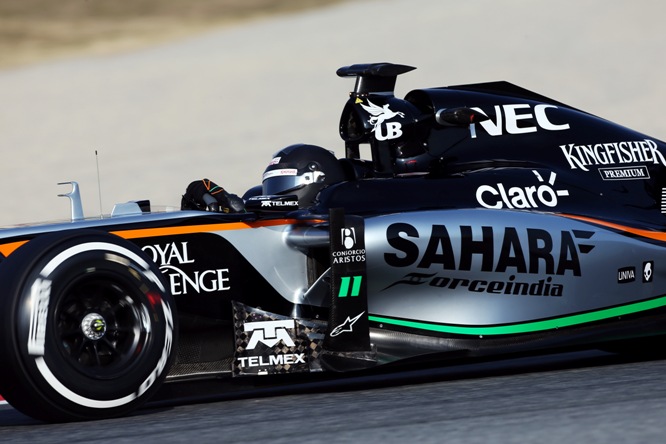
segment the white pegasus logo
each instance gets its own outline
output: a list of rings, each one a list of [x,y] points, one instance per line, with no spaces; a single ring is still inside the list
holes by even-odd
[[[393,118],[397,116],[404,118],[404,113],[399,111],[395,112],[389,109],[389,104],[386,104],[382,107],[374,104],[368,99],[368,105],[360,104],[372,117],[367,121],[374,126],[372,131],[376,131],[382,123]]]

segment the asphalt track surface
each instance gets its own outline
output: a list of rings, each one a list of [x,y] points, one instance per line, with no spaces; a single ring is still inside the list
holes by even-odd
[[[530,358],[441,369],[421,370],[349,379],[340,383],[327,382],[309,383],[304,389],[292,386],[279,391],[264,390],[259,396],[228,396],[204,403],[143,408],[130,417],[93,422],[49,425],[40,423],[24,416],[7,406],[0,406],[0,441],[4,443],[177,442],[291,443],[296,442],[321,443],[360,442],[405,443],[602,443],[615,442],[638,443],[663,443],[666,402],[666,361],[628,361],[602,352],[579,352],[536,359]]]
[[[666,95],[663,22],[666,5],[660,1],[617,2],[604,0],[526,1],[361,0],[275,19],[265,19],[134,52],[95,57],[68,59],[0,72],[0,203],[0,225],[68,217],[68,203],[55,195],[69,190],[56,183],[77,179],[83,188],[84,208],[88,216],[109,212],[113,203],[146,198],[157,204],[177,206],[187,182],[206,176],[238,194],[258,183],[265,165],[278,148],[299,141],[319,144],[344,154],[337,132],[338,117],[353,81],[335,77],[337,67],[354,63],[389,61],[419,67],[398,79],[398,97],[415,88],[499,80],[507,80],[663,140],[665,132],[662,104]],[[126,418],[80,424],[44,425],[24,416],[5,405],[0,406],[0,442],[384,442],[568,442],[662,442],[666,427],[666,361],[629,362],[608,355],[576,354],[564,357],[440,370],[427,370],[382,377],[379,383],[361,377],[338,385],[328,383],[247,397],[231,396],[215,402],[144,409]],[[99,204],[97,162],[99,166],[102,198]]]

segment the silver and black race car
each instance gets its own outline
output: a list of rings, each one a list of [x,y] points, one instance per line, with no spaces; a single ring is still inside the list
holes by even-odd
[[[78,185],[71,183],[71,222],[0,229],[0,313],[3,330],[0,339],[0,393],[21,412],[45,421],[87,420],[126,414],[155,396],[194,381],[205,383],[209,393],[221,392],[228,382],[299,378],[290,374],[366,372],[401,363],[452,362],[584,348],[626,352],[649,348],[662,349],[666,327],[666,147],[665,143],[506,82],[498,82],[413,90],[400,100],[393,93],[397,77],[415,68],[386,62],[342,67],[337,75],[357,79],[339,121],[346,157],[338,158],[324,148],[299,143],[277,152],[264,171],[262,183],[238,198],[207,179],[193,182],[184,192],[181,211],[154,211],[147,200],[118,204],[107,218],[85,219],[81,210]]]

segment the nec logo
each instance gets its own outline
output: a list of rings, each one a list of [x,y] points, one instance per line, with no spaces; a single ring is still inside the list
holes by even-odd
[[[527,104],[494,105],[494,121],[489,114],[479,108],[474,107],[472,109],[489,118],[478,123],[490,136],[500,136],[504,134],[522,134],[536,132],[539,128],[550,131],[557,131],[568,130],[570,127],[568,123],[560,124],[553,123],[547,115],[546,110],[559,108],[557,106],[546,104],[540,104],[533,107]],[[471,124],[470,127],[472,138],[476,138],[476,124]]]
[[[251,338],[247,346],[248,351],[254,349],[260,342],[271,348],[283,341],[286,346],[292,347],[296,345],[291,338],[287,329],[295,329],[295,323],[293,319],[288,320],[266,321],[244,323],[244,332],[252,332]]]

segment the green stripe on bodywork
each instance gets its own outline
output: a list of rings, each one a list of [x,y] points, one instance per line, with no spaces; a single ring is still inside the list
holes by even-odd
[[[378,316],[369,316],[369,321],[443,333],[480,336],[487,335],[502,335],[527,333],[555,329],[598,321],[645,311],[666,306],[666,295],[653,299],[634,303],[622,306],[604,309],[587,313],[571,315],[552,319],[507,325],[484,326],[469,326],[447,325],[390,318]]]

